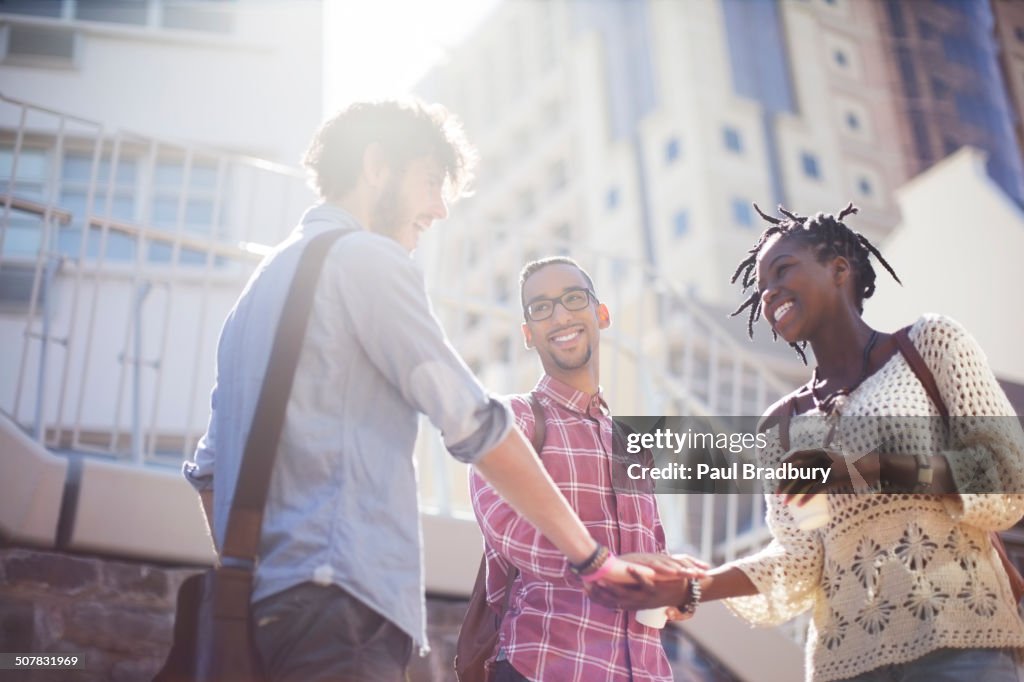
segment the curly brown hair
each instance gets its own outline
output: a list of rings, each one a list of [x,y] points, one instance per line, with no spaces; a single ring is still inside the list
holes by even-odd
[[[428,155],[433,157],[444,169],[446,176],[446,197],[450,202],[467,194],[477,159],[476,151],[466,138],[460,121],[439,104],[428,104],[415,99],[353,103],[328,120],[319,128],[303,158],[303,165],[312,172],[312,184],[323,199],[338,198],[353,188],[358,180],[364,151],[370,144],[379,143],[386,160],[393,168],[402,169],[411,160]]]

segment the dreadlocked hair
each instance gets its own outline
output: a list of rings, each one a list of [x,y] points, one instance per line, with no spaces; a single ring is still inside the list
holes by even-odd
[[[767,215],[754,203],[755,210],[770,226],[764,230],[746,258],[740,262],[730,280],[733,284],[740,280],[745,295],[750,290],[749,296],[729,316],[736,316],[748,309],[747,329],[749,338],[753,338],[755,324],[761,316],[762,308],[761,296],[756,287],[756,268],[759,255],[769,241],[778,234],[781,239],[797,239],[814,249],[817,259],[823,262],[841,255],[850,262],[854,278],[854,289],[858,312],[863,313],[863,301],[875,293],[876,274],[870,262],[870,256],[874,256],[896,282],[902,284],[895,272],[878,250],[866,237],[846,226],[842,221],[848,216],[859,211],[851,202],[836,216],[819,212],[811,216],[800,216],[779,206],[780,218]],[[790,344],[803,362],[807,364],[804,341]],[[778,333],[772,329],[773,339],[778,340]]]

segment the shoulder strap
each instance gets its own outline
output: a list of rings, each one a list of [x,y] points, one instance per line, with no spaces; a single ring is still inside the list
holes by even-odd
[[[546,437],[546,423],[544,409],[539,400],[535,392],[531,391],[528,395],[528,399],[533,413],[535,424],[531,444],[539,457],[542,456],[542,451]]]
[[[950,418],[948,409],[942,397],[933,374],[914,345],[909,336],[910,327],[908,326],[899,330],[893,335],[899,350],[941,415],[945,424],[948,428]]]
[[[790,448],[790,422],[797,409],[797,401],[799,397],[806,390],[807,386],[803,386],[777,401],[774,405],[770,407],[766,414],[760,421],[757,428],[759,432],[766,432],[777,423],[779,428],[779,439],[783,452],[787,452]]]
[[[263,513],[291,389],[313,302],[313,296],[326,255],[336,240],[349,232],[341,230],[332,230],[313,237],[303,250],[283,307],[250,430],[248,434],[232,505],[229,514],[226,534],[221,556],[254,562],[258,549]]]
[[[534,418],[535,424],[531,444],[539,457],[542,457],[542,452],[546,437],[546,423],[544,409],[539,400],[536,393],[531,391],[527,396]],[[504,617],[509,607],[510,603],[512,586],[518,575],[518,569],[509,562],[509,568],[504,597],[498,620],[499,624]],[[483,575],[486,570],[486,552],[481,561],[479,575]]]

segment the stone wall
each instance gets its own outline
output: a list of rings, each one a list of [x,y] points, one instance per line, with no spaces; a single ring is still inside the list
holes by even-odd
[[[75,654],[83,658],[84,668],[74,671],[27,671],[18,679],[37,681],[109,681],[151,680],[169,646],[176,592],[183,579],[198,569],[173,568],[80,555],[16,548],[0,548],[0,651],[13,653],[54,654]]]
[[[201,568],[171,567],[92,556],[13,547],[0,547],[0,653],[75,654],[85,660],[82,670],[25,671],[17,675],[18,682],[148,682],[160,666],[170,645],[176,592],[184,579]],[[410,682],[449,682],[455,679],[452,665],[457,637],[467,603],[461,599],[428,598],[428,634],[431,645],[430,655],[421,658],[414,655],[409,672]],[[733,679],[675,629],[667,629],[663,638],[679,682],[726,682]]]
[[[184,579],[201,568],[178,568],[92,556],[3,546],[0,550],[0,653],[77,654],[85,661],[83,670],[24,671],[16,679],[34,682],[120,682],[149,681],[158,669],[170,645],[176,592]],[[466,601],[449,599],[428,599],[428,619],[432,653],[425,658],[414,657],[409,673],[411,682],[446,682],[454,678],[451,663]]]

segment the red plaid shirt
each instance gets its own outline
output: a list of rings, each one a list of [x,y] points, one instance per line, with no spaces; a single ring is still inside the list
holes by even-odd
[[[660,640],[660,631],[637,623],[633,612],[607,608],[589,600],[579,579],[569,571],[565,556],[510,507],[474,470],[469,479],[475,513],[486,542],[488,601],[501,607],[510,564],[519,570],[500,636],[500,648],[513,666],[529,680],[564,682],[575,681],[594,682],[672,680],[672,673]],[[545,374],[534,389],[545,412],[546,438],[542,454],[543,465],[594,538],[617,553],[665,552],[665,537],[653,494],[614,490],[612,484],[613,423],[601,394],[591,397]],[[527,396],[513,396],[511,401],[518,425],[529,440],[534,432],[534,417]]]

